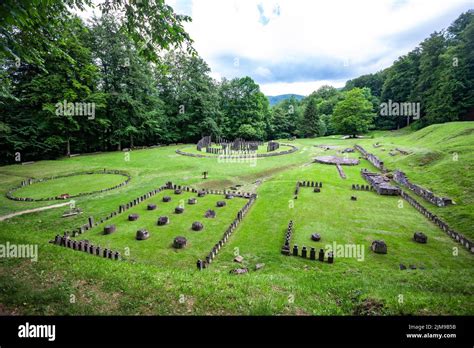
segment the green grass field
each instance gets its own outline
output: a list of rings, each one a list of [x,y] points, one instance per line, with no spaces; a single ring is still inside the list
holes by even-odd
[[[247,201],[243,198],[235,198],[227,200],[221,195],[208,195],[198,198],[197,204],[191,205],[187,203],[188,198],[196,197],[194,193],[184,192],[180,195],[176,195],[167,190],[126,211],[127,212],[99,225],[85,235],[93,244],[108,246],[113,249],[122,251],[127,248],[128,254],[124,257],[130,261],[150,264],[160,267],[166,267],[170,265],[174,267],[195,269],[197,259],[203,259],[209,252],[235,217],[238,211]],[[187,240],[187,247],[182,249],[173,249],[171,245],[175,236],[184,236]],[[137,229],[147,229],[150,233],[149,239],[142,241],[135,240]],[[118,230],[114,233],[109,235],[103,235],[103,227],[110,224],[115,224]],[[201,231],[193,231],[190,226],[196,221],[202,222],[205,228]],[[157,226],[157,221],[160,216],[167,216],[170,220],[169,224],[162,226]],[[216,212],[216,218],[205,218],[204,214],[209,208]],[[128,214],[139,214],[139,219],[135,221],[128,221]],[[174,208],[181,205],[186,210],[181,214],[175,214]],[[150,203],[158,205],[156,210],[148,211],[146,206]],[[225,207],[215,207],[218,200],[227,202]],[[163,195],[172,197],[172,202],[162,202]]]
[[[67,193],[71,196],[83,193],[98,191],[105,188],[115,187],[126,180],[125,176],[114,174],[82,174],[69,177],[65,177],[39,182],[23,187],[20,189],[15,191],[14,196],[19,197],[31,198],[36,199],[52,197]]]
[[[0,222],[0,243],[39,244],[38,262],[25,259],[0,258],[0,312],[18,314],[73,315],[82,314],[204,315],[235,314],[254,315],[351,315],[355,314],[436,315],[474,315],[474,256],[451,239],[408,204],[397,197],[379,196],[372,192],[352,191],[349,186],[354,183],[365,184],[360,174],[361,167],[376,170],[364,159],[359,166],[343,167],[348,179],[340,179],[335,166],[312,163],[315,156],[337,154],[338,149],[326,150],[314,145],[332,145],[344,149],[357,143],[384,159],[389,169],[403,169],[412,181],[453,199],[458,204],[439,209],[424,201],[424,205],[470,239],[474,239],[473,167],[474,163],[474,122],[459,122],[428,127],[420,131],[377,132],[364,139],[342,139],[336,136],[312,139],[300,139],[290,142],[300,149],[293,154],[259,159],[254,163],[219,163],[216,158],[194,158],[174,153],[184,145],[132,151],[129,160],[120,152],[83,156],[53,161],[43,161],[27,166],[16,165],[0,167],[0,188],[4,193],[24,179],[106,168],[126,171],[133,177],[129,184],[116,190],[77,198],[76,203],[85,214],[61,219],[62,209],[22,215]],[[121,251],[130,247],[130,256],[122,261],[111,261],[47,243],[56,235],[85,223],[88,216],[102,217],[145,192],[163,185],[167,181],[199,188],[226,189],[240,184],[242,191],[257,192],[258,198],[243,221],[208,269],[200,272],[195,267],[196,259],[204,256],[221,235],[245,201],[241,199],[226,200],[228,207],[215,209],[218,217],[212,221],[201,216],[221,198],[210,195],[198,199],[198,205],[188,206],[186,202],[191,193],[183,194],[186,212],[178,218],[173,212],[178,198],[169,191],[174,201],[161,203],[162,193],[106,223],[116,223],[118,231],[109,236],[101,235],[103,224],[85,233],[81,237]],[[359,245],[363,251],[363,259],[337,256],[333,265],[279,254],[289,219],[296,224],[292,243],[320,249],[331,243]],[[46,205],[40,202],[15,202],[1,196],[0,215]],[[314,193],[311,188],[301,188],[298,200],[293,197],[297,180],[323,181],[321,193]],[[182,234],[189,236],[190,246],[176,252],[170,247],[173,237]],[[373,239],[384,239],[388,246],[388,255],[375,254],[368,250]],[[236,252],[244,257],[243,265],[251,271],[245,275],[231,275],[228,271],[242,266],[232,261]],[[75,189],[85,191],[108,183],[81,181],[74,184]],[[149,229],[151,237],[143,242],[134,240],[136,230],[142,226]],[[422,245],[412,241],[414,231],[423,231],[428,237],[428,244]],[[168,215],[172,222],[166,226],[155,226],[159,215]],[[189,231],[194,220],[202,221],[206,228],[200,232]],[[389,151],[396,147],[412,153],[408,155],[389,156]],[[53,195],[62,188],[51,184],[41,195]],[[133,211],[141,215],[137,222],[127,222],[126,218]],[[418,266],[416,270],[399,270],[399,263]],[[323,236],[320,242],[310,241],[310,234],[317,232]],[[147,202],[158,204],[156,211],[145,211]],[[264,269],[254,271],[256,263],[265,263]],[[202,178],[202,171],[210,172],[207,181]],[[379,142],[382,146],[375,149],[372,144]],[[357,201],[349,200],[352,195],[357,196]],[[357,159],[358,153],[348,155]]]

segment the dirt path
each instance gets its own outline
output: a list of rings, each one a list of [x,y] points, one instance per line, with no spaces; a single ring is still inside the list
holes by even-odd
[[[66,202],[62,203],[51,205],[25,210],[12,213],[2,216],[0,216],[0,221],[3,221],[12,217],[25,214],[52,209],[62,207],[68,205],[70,205],[70,202]]]

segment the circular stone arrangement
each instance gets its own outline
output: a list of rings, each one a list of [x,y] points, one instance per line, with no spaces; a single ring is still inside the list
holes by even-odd
[[[291,148],[287,150],[279,151],[278,150],[266,153],[257,153],[250,156],[254,157],[270,157],[290,154],[296,152],[299,148],[291,144],[284,143],[280,143],[281,146],[285,146]],[[221,155],[206,153],[207,154],[194,153],[185,151],[186,147],[181,149],[177,149],[175,153],[185,156],[195,157],[198,158],[203,158],[218,157]],[[246,155],[243,151],[242,154],[224,155],[228,158],[239,158]]]
[[[108,170],[104,169],[99,171],[90,171],[67,174],[68,175],[61,175],[38,179],[31,178],[22,181],[19,186],[9,189],[6,195],[9,199],[17,201],[38,201],[61,200],[104,192],[119,188],[129,183],[132,177],[128,173],[116,170]],[[97,190],[76,193],[62,192],[58,192],[57,196],[36,198],[30,197],[18,197],[14,195],[15,192],[23,188],[39,183],[46,183],[50,186],[54,180],[80,176],[95,175],[117,175],[125,177],[126,179],[120,183],[108,188]],[[88,177],[86,177],[87,182],[95,182]],[[75,186],[72,183],[71,186]]]

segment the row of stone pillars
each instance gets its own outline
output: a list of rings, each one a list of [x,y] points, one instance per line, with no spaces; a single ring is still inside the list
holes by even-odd
[[[198,269],[201,270],[208,267],[213,261],[217,255],[220,250],[228,240],[232,234],[236,229],[247,213],[250,208],[253,204],[257,198],[257,194],[252,194],[247,203],[241,208],[237,214],[236,218],[234,220],[230,225],[225,232],[223,236],[214,246],[204,260],[198,259],[196,264]]]
[[[61,246],[75,250],[85,252],[94,255],[114,260],[119,260],[121,257],[120,253],[107,248],[102,248],[99,246],[95,246],[87,241],[84,240],[78,241],[70,239],[68,235],[61,236],[57,234],[55,238],[52,242],[56,245]]]
[[[309,254],[309,259],[312,260],[316,260],[316,251],[314,247],[311,247]],[[334,262],[334,255],[332,251],[329,251],[327,255],[327,262],[331,264]],[[324,262],[325,254],[324,249],[320,249],[318,255],[318,260],[322,262]],[[308,251],[306,246],[303,246],[301,250],[301,257],[306,258],[308,257]],[[293,246],[292,255],[295,256],[299,256],[299,250],[297,245],[296,244]]]
[[[443,221],[434,214],[427,209],[420,203],[402,190],[400,195],[411,205],[423,215],[434,223],[442,230],[446,233],[452,238],[462,245],[472,253],[474,253],[474,243],[461,234],[457,232],[450,228],[448,224]]]

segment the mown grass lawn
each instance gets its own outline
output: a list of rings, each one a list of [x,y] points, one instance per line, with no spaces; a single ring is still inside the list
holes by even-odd
[[[81,174],[68,177],[63,177],[34,183],[30,185],[22,187],[14,192],[14,197],[20,197],[38,199],[43,198],[56,197],[62,194],[67,194],[71,196],[100,190],[114,187],[125,181],[126,177],[115,174]]]
[[[311,163],[316,155],[337,154],[337,149],[327,151],[313,145],[324,144],[339,146],[341,150],[358,142],[384,159],[390,169],[402,168],[413,181],[453,198],[458,204],[443,210],[424,204],[472,239],[473,206],[472,201],[472,173],[474,142],[468,130],[474,127],[471,121],[433,130],[431,126],[420,132],[446,132],[452,138],[440,143],[433,142],[428,134],[417,133],[377,132],[373,138],[342,140],[338,137],[297,140],[292,142],[300,148],[295,154],[258,159],[256,163],[220,163],[214,158],[199,159],[175,154],[176,146],[130,152],[129,160],[120,152],[40,162],[27,166],[14,165],[0,168],[0,189],[5,192],[26,177],[42,177],[103,168],[125,170],[133,176],[129,185],[106,193],[77,198],[75,203],[85,211],[83,215],[61,219],[62,209],[19,216],[0,223],[0,243],[33,243],[39,246],[39,262],[20,259],[0,259],[0,312],[23,314],[183,314],[187,315],[244,314],[346,315],[359,314],[474,314],[473,256],[453,241],[405,202],[400,206],[399,197],[381,197],[372,192],[351,191],[351,183],[364,183],[359,173],[361,168],[375,169],[363,159],[359,166],[343,167],[348,179],[341,179],[334,166]],[[242,191],[256,191],[259,197],[242,223],[208,269],[198,272],[195,259],[215,243],[244,201],[239,199],[228,200],[226,208],[215,208],[218,217],[212,222],[201,215],[215,204],[216,196],[198,197],[198,204],[191,207],[186,204],[188,193],[184,195],[186,212],[178,220],[172,211],[176,205],[176,196],[169,192],[174,201],[164,204],[158,195],[116,218],[118,231],[110,236],[102,236],[100,226],[80,236],[120,250],[130,245],[130,258],[116,262],[48,244],[55,235],[85,223],[88,216],[102,217],[145,192],[162,185],[167,181],[198,187],[222,189],[241,184]],[[286,227],[291,218],[295,223],[294,243],[319,248],[332,243],[353,243],[364,247],[364,259],[336,258],[334,265],[280,254]],[[38,202],[13,202],[2,196],[0,200],[0,214],[46,205]],[[298,198],[294,199],[293,192],[297,180],[312,180],[324,182],[320,193],[313,193],[310,188],[302,188]],[[176,252],[168,246],[177,234],[186,234],[191,240],[189,248]],[[388,245],[388,255],[374,254],[368,250],[372,239],[384,239]],[[412,156],[419,156],[427,150],[439,153],[435,160],[420,166]],[[134,241],[136,228],[148,227],[152,235],[148,241]],[[428,244],[423,245],[412,242],[413,231],[423,231],[428,237]],[[391,147],[400,147],[414,153],[407,156],[388,156]],[[162,214],[170,216],[171,224],[161,229],[155,225],[157,217]],[[189,231],[190,223],[198,219],[206,225],[202,232]],[[250,274],[239,276],[229,274],[230,270],[241,266],[250,268]],[[137,222],[124,221],[131,211],[141,215]],[[417,265],[417,270],[399,270],[399,263]],[[322,235],[321,242],[311,242],[308,237],[316,231]],[[158,207],[155,211],[145,211],[146,204],[154,200]],[[236,252],[244,257],[243,266],[232,261]],[[453,150],[458,152],[460,161],[451,161]],[[265,263],[264,269],[254,271],[255,263]],[[207,181],[202,178],[202,171],[210,172]],[[380,149],[371,147],[374,142],[384,144]],[[350,201],[351,194],[357,196],[357,201]]]
[[[203,260],[217,242],[221,239],[224,232],[237,215],[238,211],[248,200],[244,198],[225,199],[223,195],[210,194],[197,198],[197,203],[192,205],[188,204],[188,198],[197,197],[191,192],[184,192],[179,195],[175,195],[172,190],[165,190],[128,210],[124,213],[101,224],[84,234],[84,238],[96,245],[104,246],[120,251],[126,260],[154,265],[160,267],[187,268],[194,270],[198,259]],[[187,246],[182,249],[176,249],[172,247],[173,239],[178,236],[184,236],[187,240]],[[147,229],[151,236],[146,240],[140,241],[136,240],[136,232],[140,229]],[[117,229],[113,234],[103,235],[104,225],[114,224]],[[167,216],[170,220],[169,225],[157,226],[157,221],[160,216]],[[195,221],[201,222],[205,227],[200,231],[194,231],[190,228]],[[216,212],[216,218],[205,218],[205,212],[210,209]],[[128,221],[128,214],[138,214],[139,218],[135,221]],[[181,206],[185,209],[183,213],[177,215],[174,211],[177,206]],[[157,204],[157,209],[151,211],[147,210],[147,204]],[[217,201],[226,201],[226,207],[216,207]],[[170,196],[172,200],[166,203],[161,200],[165,196]],[[75,238],[79,240],[83,238]]]

